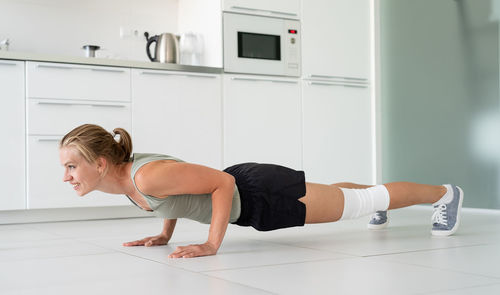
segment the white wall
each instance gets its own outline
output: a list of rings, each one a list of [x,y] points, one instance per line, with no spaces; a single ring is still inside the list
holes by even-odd
[[[199,33],[203,36],[204,46],[204,56],[202,64],[207,66],[222,67],[222,25],[221,0],[178,0],[179,9],[178,20],[178,28],[180,32],[187,32],[191,31]]]
[[[0,39],[9,38],[11,42],[10,50],[19,52],[51,54],[70,56],[84,56],[84,51],[80,48],[86,44],[93,44],[101,46],[104,50],[97,53],[97,57],[104,57],[148,61],[145,51],[146,42],[142,32],[147,31],[153,34],[168,32],[178,33],[178,0],[0,0]],[[139,29],[139,36],[121,39],[119,34],[121,25],[130,30]]]

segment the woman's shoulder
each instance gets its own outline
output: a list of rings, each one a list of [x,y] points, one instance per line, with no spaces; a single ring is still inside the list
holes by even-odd
[[[134,153],[131,158],[131,160],[134,164],[139,165],[143,165],[150,162],[154,161],[163,160],[172,160],[178,162],[184,162],[184,161],[178,158],[169,155],[153,153]]]
[[[184,162],[184,161],[178,158],[171,156],[162,154],[144,153],[134,153],[131,158],[132,166],[132,175],[135,175],[141,167],[152,162],[169,160],[177,162]]]
[[[138,189],[144,193],[148,193],[149,190],[156,185],[156,177],[161,177],[162,172],[166,164],[176,163],[181,162],[185,162],[177,158],[171,156],[159,154],[134,153],[132,159],[132,168],[131,175]]]

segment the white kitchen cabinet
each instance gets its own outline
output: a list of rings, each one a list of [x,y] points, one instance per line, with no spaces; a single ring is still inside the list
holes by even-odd
[[[2,143],[0,146],[0,155],[2,155],[2,163],[0,171],[0,185],[2,188],[2,193],[0,196],[0,210],[26,209],[25,176],[25,139],[24,134],[25,126],[24,103],[24,62],[4,60],[0,60],[0,87],[1,91],[0,98],[2,105],[0,109],[0,133],[2,137]]]
[[[373,163],[372,152],[373,144],[371,122],[371,108],[370,95],[368,86],[354,85],[343,85],[338,83],[311,81],[303,81],[303,152],[304,170],[308,181],[328,184],[345,181],[366,184],[373,184]]]
[[[304,78],[322,78],[343,77],[363,79],[368,79],[370,71],[370,1],[364,0],[307,0],[302,2],[302,73]]]
[[[302,169],[301,128],[301,108],[299,79],[242,75],[224,75],[224,104],[224,163],[226,167],[235,164],[245,162],[274,163],[297,169]]]
[[[222,169],[222,116],[221,77],[216,74],[202,74],[155,70],[147,70],[133,69],[132,74],[133,118],[133,140],[135,152],[152,153],[160,153],[175,156],[185,161],[204,165],[218,169]]]
[[[98,192],[93,192],[83,197],[78,197],[72,189],[71,185],[63,182],[64,169],[59,160],[58,141],[68,132],[79,125],[87,123],[100,125],[110,132],[117,127],[121,127],[131,132],[130,69],[126,68],[115,68],[96,66],[86,66],[67,64],[27,62],[26,66],[27,162],[27,209],[35,209],[76,207],[90,207],[124,205],[130,204],[126,198]]]
[[[130,69],[126,68],[82,65],[53,63],[27,62],[27,96],[31,98],[63,99],[82,100],[124,101],[130,101]]]
[[[28,143],[28,209],[60,208],[71,207],[93,207],[123,205],[128,205],[131,203],[122,195],[115,195],[94,191],[82,197],[78,196],[69,183],[64,183],[63,178],[64,168],[60,165],[58,144],[61,136],[28,136]]]
[[[268,16],[275,17],[291,18],[298,19],[300,16],[300,0],[275,0],[271,1],[265,0],[223,0],[223,10],[247,14],[251,14]]]
[[[63,135],[67,133],[77,126],[87,123],[96,124],[111,132],[114,128],[120,127],[131,132],[131,102],[112,102],[92,101],[56,100],[29,98],[27,101],[27,111],[28,119],[27,130],[29,135]]]

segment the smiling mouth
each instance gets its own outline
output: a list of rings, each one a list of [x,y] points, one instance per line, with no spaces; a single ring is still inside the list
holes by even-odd
[[[72,184],[74,190],[77,190],[80,186],[80,184],[78,183],[74,183],[76,184]]]

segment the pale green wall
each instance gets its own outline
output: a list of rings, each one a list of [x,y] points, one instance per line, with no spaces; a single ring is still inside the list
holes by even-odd
[[[498,0],[380,0],[381,43],[381,80],[382,182],[407,181],[436,184],[448,183],[459,184],[465,191],[464,207],[500,208],[500,117],[499,74],[498,46],[499,42],[498,15],[495,11],[499,5]]]

